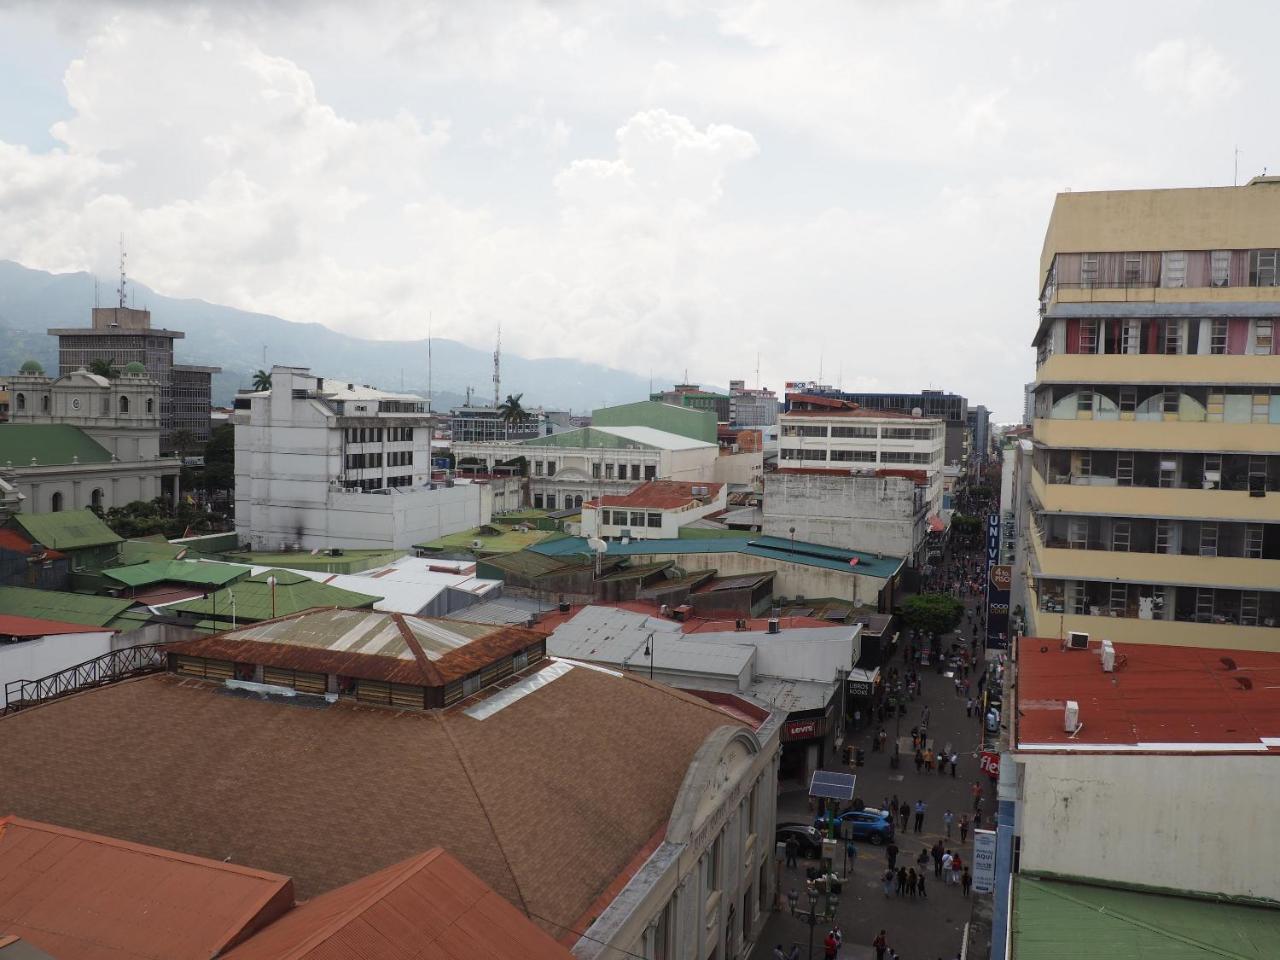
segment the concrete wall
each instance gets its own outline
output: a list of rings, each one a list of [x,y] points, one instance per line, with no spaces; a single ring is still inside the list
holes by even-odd
[[[763,489],[763,451],[754,451],[735,454],[718,455],[713,465],[713,480],[720,483],[749,486],[754,490],[759,491]]]
[[[767,535],[790,538],[792,526],[797,540],[900,557],[914,558],[926,535],[926,513],[916,510],[917,496],[914,481],[900,477],[884,478],[793,474],[770,474],[765,479],[764,516],[763,532]]]
[[[1019,789],[1019,830],[1021,834],[1021,869],[1232,896],[1280,900],[1280,875],[1275,862],[1275,784],[1280,763],[1275,756],[1023,755]]]
[[[112,631],[54,635],[15,643],[0,644],[0,706],[3,702],[4,685],[15,680],[35,680],[110,652]]]
[[[150,501],[162,495],[161,476],[178,474],[177,461],[164,460],[151,463],[80,465],[14,468],[14,484],[26,498],[22,511],[29,513],[51,513],[54,493],[62,493],[61,510],[87,508],[94,504],[94,491],[102,490],[101,506],[103,510],[137,501]]]
[[[718,448],[713,446],[681,450],[662,451],[662,464],[658,473],[658,478],[695,482],[712,482],[716,462],[718,458]]]

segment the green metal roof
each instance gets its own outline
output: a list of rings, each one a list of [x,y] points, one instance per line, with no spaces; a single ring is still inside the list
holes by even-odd
[[[251,571],[251,567],[211,562],[201,562],[182,560],[153,560],[131,565],[104,569],[100,571],[104,576],[130,587],[138,587],[167,581],[199,585],[222,586],[247,576]]]
[[[36,465],[64,465],[74,463],[108,463],[112,460],[109,451],[77,427],[66,424],[9,424],[0,424],[0,466],[11,465],[16,468],[30,466],[34,458]]]
[[[151,613],[146,608],[127,610],[107,623],[106,628],[122,632],[128,632],[139,628],[150,622],[153,618]]]
[[[1015,880],[1011,960],[1245,960],[1263,960],[1275,957],[1280,943],[1280,909],[1242,905],[1092,885],[1045,880],[1019,875]]]
[[[0,614],[17,615],[95,626],[105,626],[134,604],[131,600],[13,586],[0,586]]]
[[[15,514],[14,519],[34,541],[60,551],[72,550],[117,543],[123,541],[98,516],[87,509],[40,514]]]
[[[653,555],[672,555],[708,553],[736,553],[818,567],[886,580],[898,572],[904,564],[904,558],[881,556],[860,551],[848,550],[781,538],[756,535],[749,538],[685,539],[640,539],[624,544],[619,541],[610,541],[605,557]],[[527,549],[548,556],[591,555],[585,539],[578,537],[567,537],[532,545]],[[854,558],[859,562],[855,566],[849,562]]]
[[[167,606],[167,610],[213,617],[230,622],[232,614],[232,597],[235,604],[235,616],[238,621],[261,621],[298,612],[315,607],[335,607],[354,608],[370,607],[382,597],[353,592],[315,581],[295,571],[272,569],[240,581],[209,596]],[[271,585],[267,582],[270,577],[276,578],[273,602]]]

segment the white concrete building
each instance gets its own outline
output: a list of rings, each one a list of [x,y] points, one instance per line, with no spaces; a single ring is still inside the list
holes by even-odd
[[[8,684],[21,680],[37,680],[111,652],[114,631],[97,627],[18,616],[0,616],[0,708],[5,707],[5,691]],[[13,690],[16,699],[19,691]]]
[[[851,402],[832,398],[803,395],[791,398],[791,409],[779,417],[778,469],[830,470],[846,473],[874,474],[885,471],[923,471],[927,482],[926,499],[931,513],[938,514],[942,509],[943,475],[946,436],[944,421],[888,411],[868,411]]]
[[[645,426],[590,427],[519,441],[454,443],[455,466],[462,476],[471,471],[487,473],[521,473],[528,478],[530,506],[550,510],[581,508],[587,500],[606,494],[624,494],[651,480],[677,480],[700,483],[713,481],[718,445]]]
[[[110,379],[80,370],[55,378],[47,377],[39,365],[30,360],[8,381],[11,397],[10,424],[0,425],[0,465],[24,499],[22,510],[33,514],[91,507],[104,510],[136,501],[150,501],[162,495],[172,499],[178,495],[179,459],[161,456],[160,384],[137,362],[127,364],[116,378]]]
[[[650,539],[678,538],[680,528],[727,508],[726,485],[718,483],[701,484],[666,480],[655,480],[644,484],[629,493],[605,495],[583,503],[581,535],[586,537]]]
[[[294,545],[303,549],[336,547],[409,549],[412,545],[490,522],[491,501],[486,484],[432,483],[430,459],[432,424],[427,402],[421,397],[315,377],[305,368],[275,366],[270,390],[239,395],[235,402],[236,533],[254,549],[274,550]]]
[[[1109,666],[1097,637],[1085,649],[1071,649],[1057,639],[1027,638],[1017,641],[1014,709],[1009,712],[1011,750],[1000,762],[1012,765],[1017,789],[1014,830],[1019,839],[1019,868],[1023,873],[1141,887],[1158,892],[1229,897],[1273,906],[1280,897],[1280,875],[1275,868],[1276,783],[1280,772],[1280,687],[1273,682],[1280,668],[1280,653],[1135,643],[1114,643]]]

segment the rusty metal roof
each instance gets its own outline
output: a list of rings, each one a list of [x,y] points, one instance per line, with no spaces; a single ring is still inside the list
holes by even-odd
[[[171,645],[174,653],[298,670],[433,687],[441,686],[541,641],[543,634],[520,627],[451,621],[359,609],[327,608],[262,622],[210,637],[196,638]]]
[[[0,931],[15,935],[61,960],[153,960],[203,960],[215,956],[286,912],[295,898],[289,877],[9,816],[0,819]]]
[[[227,954],[226,960],[330,960],[337,957],[353,960],[401,960],[406,957],[481,958],[488,960],[570,960],[573,955],[448,853],[437,847],[302,904],[281,920]]]

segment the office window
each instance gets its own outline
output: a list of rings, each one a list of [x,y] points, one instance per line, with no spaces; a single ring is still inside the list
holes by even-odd
[[[1080,390],[1077,396],[1077,410],[1080,412],[1091,412],[1093,409],[1093,390]]]
[[[1250,252],[1250,286],[1277,286],[1277,269],[1279,252],[1275,249],[1268,250],[1255,250]]]
[[[1095,253],[1091,253],[1082,255],[1081,266],[1081,282],[1082,286],[1091,286],[1097,282],[1099,270],[1099,256]]]
[[[597,462],[592,464],[592,475],[593,479],[599,479],[601,476],[601,464]]]
[[[605,464],[605,479],[610,480],[614,479],[614,471],[615,467],[613,463]]]
[[[1126,252],[1124,255],[1124,279],[1126,283],[1137,283],[1141,278],[1141,253]]]
[[[646,518],[647,522],[646,525],[650,528],[661,528],[662,515],[659,513],[651,513],[653,512],[647,514]]]
[[[1098,328],[1096,320],[1086,319],[1080,321],[1079,354],[1095,354],[1097,350],[1097,336]]]
[[[876,439],[879,429],[875,426],[858,426],[854,427],[846,426],[833,426],[831,429],[831,438],[855,438]]]
[[[640,480],[641,476],[641,464],[631,464],[631,480]]]
[[[1162,404],[1162,411],[1167,414],[1171,413],[1174,414],[1178,413],[1179,407],[1179,393],[1175,390],[1167,390],[1163,393]]]
[[[1215,319],[1212,321],[1210,347],[1210,353],[1216,355],[1222,355],[1227,353],[1228,333],[1228,321],[1224,319]]]
[[[1260,319],[1255,322],[1255,335],[1254,354],[1270,355],[1273,350],[1273,319]]]
[[[632,511],[630,514],[630,521],[629,525],[633,528],[642,528],[646,526],[646,518],[643,512]]]
[[[536,460],[534,463],[535,476],[544,476],[544,462],[540,460]]]
[[[652,465],[646,465],[644,468],[644,480],[652,480],[656,478],[656,466]]]
[[[1132,412],[1136,411],[1137,400],[1136,399],[1136,389],[1132,387],[1121,387],[1119,393],[1119,410],[1122,412]]]
[[[1211,285],[1215,287],[1228,287],[1231,252],[1227,250],[1216,250],[1211,252]]]
[[[1179,288],[1185,286],[1187,262],[1187,252],[1164,252],[1162,259],[1162,270],[1161,285],[1165,287],[1172,287]]]

